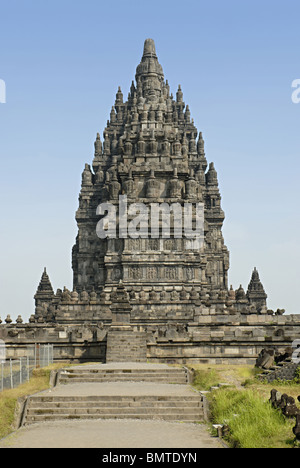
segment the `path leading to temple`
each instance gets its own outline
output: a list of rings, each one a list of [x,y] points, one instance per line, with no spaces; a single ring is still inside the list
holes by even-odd
[[[116,448],[218,448],[222,448],[218,440],[210,436],[205,425],[200,424],[172,423],[163,421],[128,420],[97,420],[59,421],[47,423],[40,423],[24,427],[0,442],[0,448]]]
[[[51,389],[31,396],[28,400],[24,413],[23,426],[18,430],[0,442],[0,447],[23,448],[155,448],[222,448],[218,440],[210,436],[204,421],[203,397],[188,384],[188,376],[185,369],[161,364],[131,363],[112,363],[106,364],[75,366],[64,370],[58,377],[58,385]]]

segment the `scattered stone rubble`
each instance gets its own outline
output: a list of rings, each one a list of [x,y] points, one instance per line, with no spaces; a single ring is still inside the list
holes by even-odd
[[[295,418],[295,426],[293,427],[293,431],[296,440],[300,442],[300,408],[297,406],[294,398],[286,394],[282,394],[275,389],[271,389],[271,395],[269,400],[273,408],[278,409],[282,412],[282,414],[288,418]],[[300,395],[297,398],[300,403]]]
[[[266,349],[262,349],[256,361],[256,367],[261,369],[264,371],[258,375],[259,379],[269,382],[276,380],[280,380],[291,381],[296,377],[300,364],[292,359],[293,348],[287,347],[282,353],[278,352],[273,348]]]

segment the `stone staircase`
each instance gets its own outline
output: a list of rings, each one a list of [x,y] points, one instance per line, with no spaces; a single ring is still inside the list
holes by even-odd
[[[74,397],[57,397],[36,396],[31,398],[27,407],[26,424],[44,421],[80,419],[158,419],[170,421],[177,421],[193,423],[203,420],[203,411],[201,399],[197,395],[186,398],[180,396],[176,397],[156,396],[106,396]]]
[[[126,362],[130,361],[139,362],[146,362],[147,358],[147,346],[145,333],[141,332],[136,332],[130,327],[123,327],[126,329],[122,331],[122,327],[114,330],[112,326],[107,335],[106,363],[115,362]]]
[[[65,369],[59,374],[57,379],[58,385],[51,390],[30,396],[27,400],[23,415],[23,425],[41,422],[61,420],[90,419],[138,419],[176,421],[191,423],[199,422],[204,420],[204,413],[203,396],[191,388],[187,383],[188,376],[185,368],[175,368],[164,365],[147,365],[139,366],[135,362],[132,366],[119,364],[107,365],[76,366]]]
[[[122,368],[111,368],[95,366],[74,367],[65,369],[58,374],[57,384],[80,383],[123,382],[153,382],[168,384],[179,384],[184,385],[188,383],[188,378],[187,371],[183,368],[170,367],[154,368],[137,368],[124,365]]]

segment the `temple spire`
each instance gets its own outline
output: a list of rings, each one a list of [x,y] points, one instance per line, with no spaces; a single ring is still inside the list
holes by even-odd
[[[254,268],[249,285],[248,286],[247,296],[251,304],[255,304],[256,306],[261,307],[266,306],[266,303],[267,295],[265,292],[262,282],[260,281],[259,274],[255,266]]]
[[[39,303],[50,302],[54,297],[54,292],[46,269],[45,267],[36,293],[34,297],[36,304]]]
[[[209,165],[209,169],[206,175],[206,181],[207,185],[211,185],[218,186],[218,180],[217,173],[215,169],[214,164],[212,161]]]
[[[142,83],[142,89],[143,95],[145,98],[145,89],[154,91],[158,90],[161,92],[164,76],[162,67],[159,63],[156,53],[155,46],[153,39],[146,39],[144,45],[144,49],[142,59],[136,70],[136,81],[138,84]]]
[[[148,56],[152,57],[153,56],[157,57],[156,55],[156,51],[155,44],[154,40],[149,38],[145,40],[144,45],[143,57],[148,57]]]
[[[217,173],[212,163],[206,174],[207,162],[204,152],[204,141],[193,122],[189,105],[185,103],[181,84],[173,94],[168,81],[164,77],[163,70],[159,62],[154,40],[149,38],[144,41],[140,62],[136,69],[136,82],[131,82],[127,101],[120,87],[116,91],[114,104],[110,112],[110,120],[103,132],[102,143],[98,135],[95,150],[96,157],[91,169],[87,166],[84,172],[82,191],[80,197],[80,209],[76,214],[79,230],[79,236],[73,256],[74,285],[80,293],[85,287],[88,292],[94,287],[96,292],[100,294],[103,287],[114,282],[125,274],[122,257],[118,258],[118,265],[108,265],[105,241],[101,239],[100,246],[92,237],[93,216],[100,202],[110,202],[115,206],[120,194],[125,194],[134,202],[153,203],[160,202],[184,204],[185,199],[201,203],[205,202],[208,234],[211,238],[196,255],[197,260],[189,264],[185,276],[177,279],[180,284],[193,278],[193,285],[200,290],[202,281],[209,289],[227,288],[227,271],[229,267],[228,251],[225,247],[221,230],[224,217],[221,207]],[[154,263],[151,253],[154,242],[145,242],[147,268],[152,270],[144,274],[141,265],[134,266],[126,282],[136,289],[135,278],[146,284],[148,279],[155,280],[157,285],[175,278],[177,271],[175,266],[170,265],[168,270],[160,275],[160,268]],[[180,260],[181,252],[184,246],[175,239],[165,244],[176,252],[175,257]],[[133,243],[119,242],[120,251],[131,252]],[[196,262],[208,256],[210,260],[196,267]],[[133,296],[141,291],[133,291]],[[112,249],[116,249],[117,241]],[[201,268],[201,276],[197,273]],[[194,220],[195,214],[194,210],[192,214]]]
[[[102,154],[102,144],[101,140],[100,135],[98,132],[97,135],[94,145],[95,149],[95,154],[94,152],[95,156],[103,155]]]
[[[182,103],[183,101],[183,94],[180,83],[178,86],[178,90],[176,94],[176,99],[177,103]]]

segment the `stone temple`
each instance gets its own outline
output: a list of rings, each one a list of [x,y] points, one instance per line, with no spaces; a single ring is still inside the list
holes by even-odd
[[[66,288],[54,292],[45,268],[35,298],[36,309],[28,324],[24,324],[20,316],[15,326],[7,317],[5,325],[0,325],[0,336],[11,350],[12,356],[29,342],[53,342],[57,359],[69,359],[110,361],[121,360],[180,362],[253,362],[263,347],[269,345],[283,349],[299,336],[300,315],[283,316],[284,310],[271,311],[267,307],[267,296],[255,267],[247,291],[241,286],[235,291],[228,283],[229,253],[222,236],[222,227],[225,216],[222,209],[217,173],[213,162],[207,163],[203,135],[195,126],[179,84],[175,99],[157,57],[154,40],[148,38],[126,101],[119,87],[102,139],[97,133],[93,162],[84,168],[76,218],[78,233],[72,252],[73,284],[72,292]],[[117,214],[120,198],[127,200],[127,205],[138,204],[149,214],[153,206],[181,206],[203,206],[203,239],[198,248],[191,248],[191,240],[176,234],[174,215],[169,213],[169,234],[162,236],[162,229],[168,213],[160,210],[160,224],[156,235],[150,234],[150,216],[137,237],[120,235],[99,237],[97,227],[103,218],[97,209],[101,203],[113,206]],[[128,208],[127,221],[133,223],[134,216]],[[191,209],[192,226],[196,223],[195,210]],[[115,218],[118,229],[121,224],[119,213]]]

